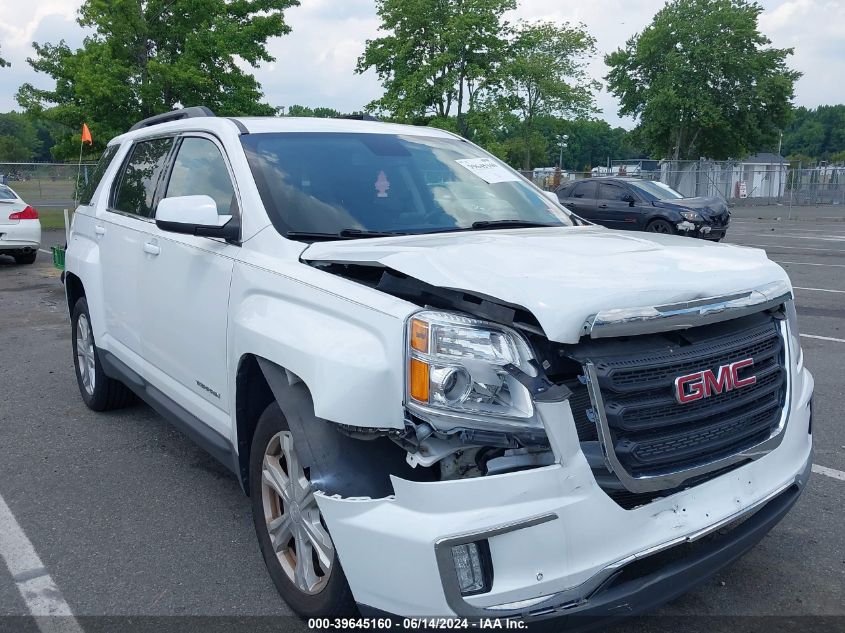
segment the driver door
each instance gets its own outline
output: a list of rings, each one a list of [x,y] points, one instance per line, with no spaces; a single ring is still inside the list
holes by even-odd
[[[228,388],[227,353],[227,328],[229,293],[234,261],[240,248],[221,239],[173,233],[159,229],[155,224],[150,224],[141,265],[142,322],[144,354],[151,365],[152,381],[166,395],[229,438],[231,405]],[[216,202],[219,215],[239,215],[239,202],[230,169],[222,146],[213,136],[197,134],[178,138],[169,173],[160,187],[159,198],[207,194]]]

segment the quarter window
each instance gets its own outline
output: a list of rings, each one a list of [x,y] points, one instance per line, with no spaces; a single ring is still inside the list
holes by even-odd
[[[80,193],[80,203],[84,205],[89,205],[97,188],[120,146],[118,145],[111,145],[106,148],[93,171],[88,175],[87,182],[82,185]]]
[[[220,151],[216,144],[206,138],[188,137],[182,141],[175,160],[165,197],[171,197],[195,195],[208,195],[215,201],[219,215],[237,215],[237,200],[234,189],[226,164]]]
[[[152,217],[154,212],[154,198],[157,184],[163,171],[173,142],[172,138],[160,138],[147,141],[142,141],[136,144],[122,174],[118,190],[115,196],[113,205],[116,210],[145,217]]]

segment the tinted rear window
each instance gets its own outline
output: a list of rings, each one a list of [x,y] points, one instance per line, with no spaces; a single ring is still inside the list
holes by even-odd
[[[163,171],[173,142],[173,138],[161,138],[138,142],[133,149],[130,157],[124,167],[113,205],[116,210],[145,217],[152,217],[154,212],[153,206],[156,187]]]

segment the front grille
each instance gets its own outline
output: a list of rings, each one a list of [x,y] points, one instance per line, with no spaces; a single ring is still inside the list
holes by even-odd
[[[734,455],[769,438],[779,425],[786,394],[787,378],[784,347],[777,319],[766,312],[731,321],[690,329],[682,332],[585,342],[568,350],[570,357],[594,364],[610,433],[609,444],[625,470],[634,477],[650,476],[679,471]],[[680,376],[708,369],[717,372],[720,366],[753,357],[754,365],[740,373],[741,377],[756,375],[756,384],[685,404],[678,404],[674,397],[674,379]],[[578,430],[582,442],[594,439],[590,434],[581,435],[582,422]]]

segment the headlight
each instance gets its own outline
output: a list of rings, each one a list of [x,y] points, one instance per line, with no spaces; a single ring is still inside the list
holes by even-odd
[[[798,327],[797,314],[795,306],[794,298],[785,302],[784,307],[787,318],[788,332],[790,340],[790,345],[795,362],[800,366],[802,363],[802,351],[800,341],[800,335]]]
[[[534,419],[532,399],[527,389],[505,369],[506,365],[514,365],[527,374],[535,376],[537,372],[531,364],[532,355],[526,341],[513,330],[466,316],[447,312],[423,311],[411,316],[407,328],[407,405],[427,419],[443,416],[474,420],[500,429],[502,420],[523,426]]]
[[[682,217],[689,221],[702,221],[702,216],[698,213],[694,211],[681,211],[680,214]]]

